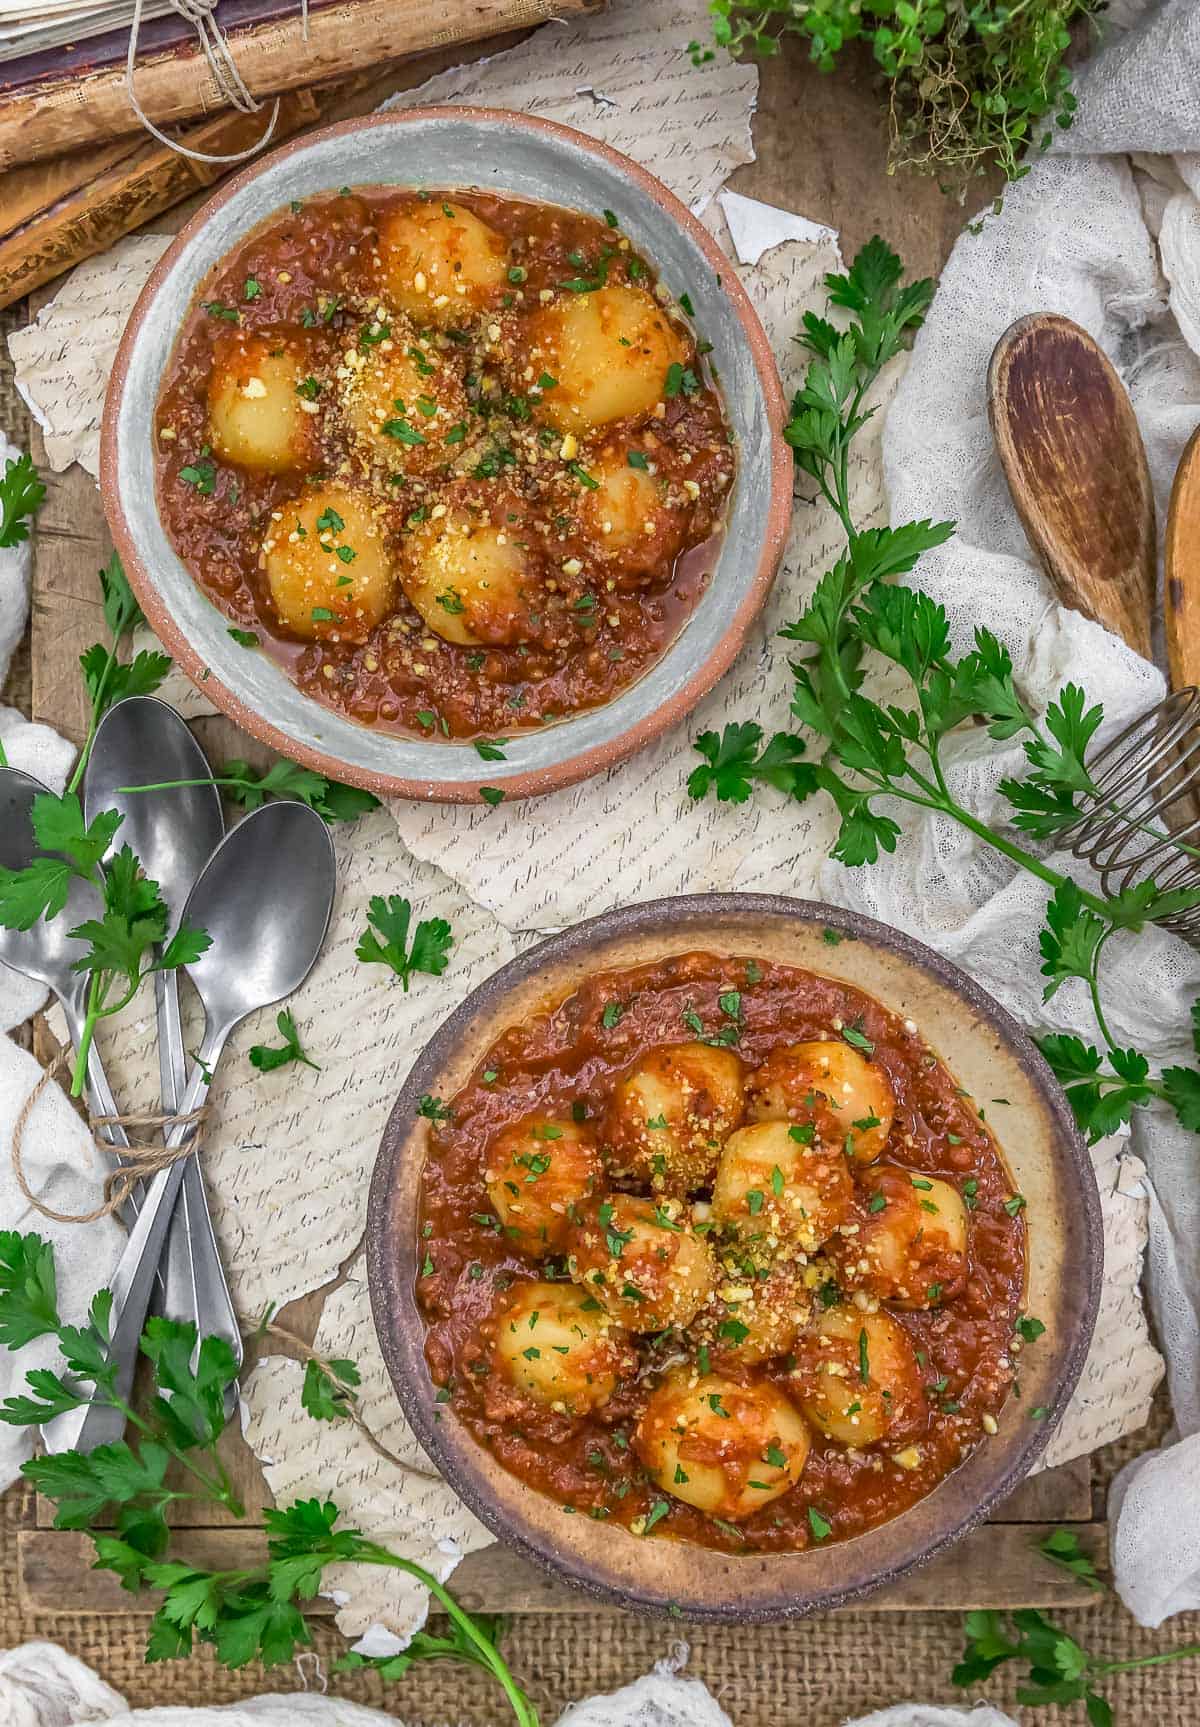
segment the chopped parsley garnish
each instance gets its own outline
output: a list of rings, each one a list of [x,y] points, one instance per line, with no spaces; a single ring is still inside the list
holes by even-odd
[[[417,1107],[417,1114],[426,1119],[436,1122],[444,1122],[453,1119],[453,1112],[441,1099],[430,1094],[422,1094]]]
[[[199,495],[208,496],[214,492],[217,469],[213,461],[199,461],[183,467],[179,472],[179,479],[192,487]]]
[[[688,396],[696,394],[701,388],[700,383],[695,374],[690,368],[685,368],[678,362],[673,362],[668,368],[664,383],[664,396],[668,399],[676,398],[681,394]]]
[[[669,1514],[670,1506],[666,1500],[658,1500],[651,1506],[642,1523],[642,1535],[648,1534],[655,1525]]]
[[[426,437],[403,418],[390,418],[383,422],[381,429],[383,434],[407,446],[417,446],[426,444]]]
[[[810,1528],[815,1540],[821,1541],[827,1538],[832,1532],[832,1524],[811,1504],[806,1511]]]
[[[868,1038],[857,1024],[842,1028],[842,1038],[852,1046],[868,1056],[874,1053],[875,1046],[872,1040]]]

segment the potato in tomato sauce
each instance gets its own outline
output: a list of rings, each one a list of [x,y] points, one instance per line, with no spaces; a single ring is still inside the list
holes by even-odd
[[[417,1291],[431,1375],[466,1426],[508,1469],[573,1512],[738,1553],[787,1551],[852,1537],[905,1511],[1009,1419],[1025,1279],[1024,1207],[981,1111],[927,1046],[918,1029],[847,983],[763,960],[695,953],[591,977],[557,1006],[499,1034],[466,1085],[434,1114],[418,1212],[422,1259]],[[835,1103],[813,1088],[839,1072]]]
[[[413,192],[366,186],[297,202],[269,218],[213,269],[185,320],[155,412],[158,497],[165,530],[199,585],[228,619],[237,641],[274,656],[305,692],[359,723],[436,740],[506,735],[604,704],[642,675],[668,648],[698,601],[716,559],[736,465],[729,425],[684,283],[663,284],[608,211],[598,216],[481,191]],[[346,533],[319,534],[317,517],[347,523]]]

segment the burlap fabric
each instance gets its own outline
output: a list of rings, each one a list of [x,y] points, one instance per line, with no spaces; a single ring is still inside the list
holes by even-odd
[[[840,1614],[779,1627],[719,1629],[668,1625],[589,1610],[584,1614],[523,1617],[514,1621],[504,1640],[505,1655],[549,1721],[573,1698],[618,1687],[643,1673],[681,1638],[690,1644],[689,1672],[704,1679],[740,1727],[828,1727],[916,1693],[930,1702],[963,1702],[949,1680],[962,1643],[961,1620],[956,1614]],[[17,1532],[33,1518],[28,1496],[16,1487],[0,1498],[0,1648],[40,1637],[56,1640],[95,1669],[134,1705],[225,1703],[261,1691],[300,1690],[305,1679],[295,1667],[224,1672],[205,1651],[188,1662],[148,1667],[142,1661],[145,1619],[24,1613],[17,1591]],[[418,1667],[399,1684],[386,1689],[371,1676],[338,1677],[337,1694],[386,1709],[390,1705],[421,1727],[502,1727],[496,1694],[482,1677],[456,1666]],[[1106,1597],[1093,1608],[1055,1616],[1067,1631],[1098,1657],[1115,1660],[1154,1653],[1200,1639],[1200,1616],[1181,1616],[1157,1633],[1141,1632],[1116,1601]],[[1124,1727],[1158,1719],[1184,1725],[1200,1722],[1199,1661],[1139,1671],[1113,1681],[1107,1692]],[[325,1670],[342,1644],[329,1627],[317,1626],[315,1648]],[[1000,1673],[987,1689],[988,1700],[1012,1709],[1015,1684]],[[309,1663],[308,1683],[320,1684]]]

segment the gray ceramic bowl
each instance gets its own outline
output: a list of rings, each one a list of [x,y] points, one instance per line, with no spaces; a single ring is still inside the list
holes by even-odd
[[[239,174],[192,219],[162,257],[139,298],[118,352],[106,400],[101,449],[101,484],[108,520],[128,575],[155,632],[194,682],[245,729],[307,766],[379,792],[454,801],[476,800],[482,783],[502,788],[508,796],[536,794],[578,781],[624,759],[685,716],[731,664],[774,579],[791,514],[792,462],[781,433],[785,409],[779,380],[762,327],[728,261],[705,230],[659,182],[627,158],[568,128],[520,115],[477,109],[433,108],[392,113],[320,130],[276,152]],[[253,228],[290,201],[349,184],[476,186],[595,212],[614,209],[625,232],[672,284],[687,288],[707,341],[739,448],[738,474],[722,551],[706,591],[675,642],[647,675],[606,705],[542,730],[518,735],[484,776],[472,745],[406,738],[361,727],[305,696],[268,657],[239,648],[167,539],[155,500],[153,426],[158,390],[186,312],[209,271]]]
[[[504,967],[471,995],[434,1035],[412,1070],[389,1119],[374,1174],[368,1209],[368,1267],[374,1320],[392,1382],[418,1439],[468,1506],[502,1539],[569,1582],[621,1605],[697,1618],[750,1622],[785,1618],[854,1601],[927,1560],[967,1532],[1016,1487],[1038,1458],[1077,1384],[1090,1342],[1100,1296],[1103,1244],[1099,1200],[1091,1164],[1062,1092],[1039,1053],[1015,1021],[963,973],[922,944],[872,920],[823,904],[757,895],[705,895],[657,901],[604,914],[538,945]],[[507,1472],[436,1397],[424,1354],[425,1327],[414,1294],[423,1247],[417,1240],[417,1201],[430,1124],[416,1110],[422,1094],[452,1098],[503,1029],[557,1004],[593,974],[699,950],[802,967],[851,983],[918,1026],[937,1055],[974,1098],[1007,1100],[986,1117],[1027,1204],[1027,1311],[1043,1319],[1047,1331],[1021,1357],[1021,1399],[1009,1398],[996,1436],[986,1440],[928,1496],[898,1517],[856,1538],[794,1554],[738,1557],[671,1540],[640,1538],[617,1526],[562,1514],[559,1505]],[[823,936],[831,926],[850,938],[831,945]]]

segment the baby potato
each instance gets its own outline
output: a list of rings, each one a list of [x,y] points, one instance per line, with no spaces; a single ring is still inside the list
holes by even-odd
[[[538,1402],[566,1414],[583,1415],[603,1405],[611,1397],[619,1378],[631,1370],[633,1357],[621,1334],[599,1303],[585,1291],[569,1284],[538,1281],[516,1284],[494,1317],[493,1368],[512,1388]]]
[[[669,366],[687,362],[688,342],[652,295],[639,288],[615,285],[582,294],[566,293],[528,320],[529,359],[555,376],[556,386],[543,395],[539,414],[562,431],[584,431],[623,419],[645,416],[663,396]]]
[[[312,485],[280,507],[281,520],[272,523],[261,555],[274,607],[282,623],[296,635],[319,639],[363,641],[391,608],[394,586],[391,558],[385,542],[383,524],[368,496],[338,485]]]
[[[711,1295],[715,1273],[712,1253],[705,1240],[691,1229],[685,1209],[675,1201],[655,1202],[615,1192],[600,1200],[591,1200],[568,1232],[568,1268],[572,1277],[601,1302],[613,1318],[632,1332],[651,1332],[688,1325]]]
[[[697,1378],[693,1368],[673,1369],[651,1395],[634,1434],[634,1448],[658,1488],[710,1515],[730,1521],[743,1520],[790,1488],[801,1477],[812,1439],[803,1417],[787,1398],[766,1380],[743,1384],[714,1372]]]
[[[765,1278],[731,1276],[721,1283],[693,1327],[693,1335],[703,1339],[717,1367],[755,1365],[790,1353],[802,1327],[809,1322],[813,1297],[798,1280],[792,1267],[777,1261]]]
[[[503,237],[451,198],[436,198],[394,208],[379,225],[379,252],[389,302],[409,313],[421,325],[432,323],[445,327],[464,323],[497,299],[507,278],[507,243]]]
[[[857,1232],[839,1235],[828,1247],[843,1288],[864,1290],[878,1298],[911,1309],[930,1308],[961,1290],[966,1277],[967,1211],[957,1190],[946,1182],[892,1166],[879,1166],[871,1171],[864,1186],[865,1199],[856,1207]]]
[[[809,1128],[784,1121],[761,1121],[731,1133],[721,1154],[712,1193],[712,1212],[718,1222],[733,1229],[744,1246],[768,1238],[793,1245],[807,1255],[817,1249],[850,1214],[855,1195],[843,1153],[818,1141]]]
[[[732,1050],[695,1042],[651,1052],[614,1089],[605,1124],[605,1139],[611,1148],[614,1173],[646,1182],[657,1191],[684,1196],[711,1183],[721,1145],[743,1116],[742,1063]]]
[[[800,1362],[795,1373],[805,1417],[821,1432],[844,1446],[864,1448],[924,1418],[926,1408],[920,1371],[909,1336],[899,1322],[884,1311],[864,1312],[840,1304],[825,1310],[813,1334],[800,1346]]]
[[[562,1250],[566,1245],[571,1209],[581,1204],[594,1190],[602,1174],[602,1162],[592,1132],[571,1120],[533,1115],[501,1131],[488,1147],[484,1176],[491,1204],[510,1240],[523,1251],[542,1256]]]
[[[652,456],[640,449],[631,447],[605,450],[589,467],[597,489],[585,491],[581,510],[584,528],[598,553],[618,559],[623,574],[640,575],[669,568],[683,543],[685,522],[683,512],[667,507],[663,485],[650,470]]]
[[[370,348],[363,366],[353,371],[344,395],[344,411],[356,445],[368,461],[408,475],[424,475],[453,456],[454,446],[446,447],[446,435],[465,424],[468,412],[461,365],[456,356],[442,355],[433,347],[418,349],[414,344],[409,352],[397,346],[385,353],[378,346]]]
[[[871,1163],[884,1150],[894,1117],[895,1101],[885,1073],[849,1044],[838,1040],[802,1042],[774,1050],[750,1079],[748,1113],[752,1120],[785,1120],[815,1124],[821,1139],[836,1142],[858,1163]]]
[[[538,581],[519,533],[512,525],[496,526],[488,513],[451,505],[443,518],[423,522],[405,537],[401,581],[408,597],[434,634],[459,645],[513,646],[531,637],[535,629],[530,617]]]
[[[303,356],[294,343],[236,332],[217,340],[207,386],[210,441],[214,450],[224,461],[275,474],[310,462],[315,450],[314,426],[319,400],[319,385],[309,396],[298,393],[309,372]]]

